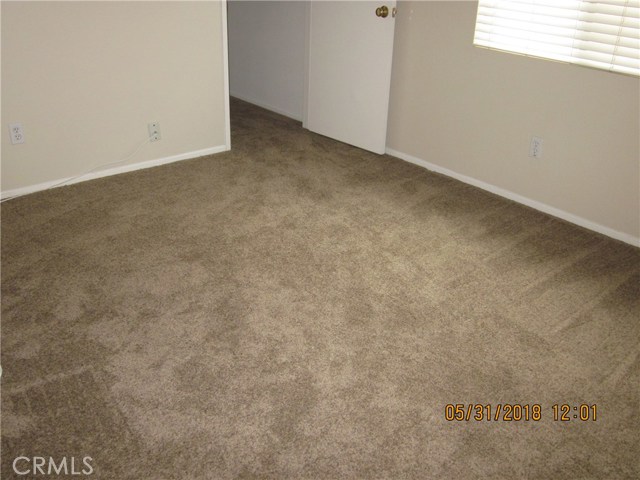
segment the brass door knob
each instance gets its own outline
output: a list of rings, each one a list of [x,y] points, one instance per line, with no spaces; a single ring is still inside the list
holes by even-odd
[[[376,9],[376,16],[380,17],[385,18],[388,16],[389,12],[389,10],[387,6],[381,6]]]

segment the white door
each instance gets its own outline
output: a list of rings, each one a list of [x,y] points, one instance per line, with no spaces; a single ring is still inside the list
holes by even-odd
[[[382,155],[385,151],[389,95],[392,60],[396,1],[311,1],[309,7],[308,40],[309,44],[305,119],[304,126],[312,131]],[[388,11],[385,18],[384,9],[376,10],[384,5]]]

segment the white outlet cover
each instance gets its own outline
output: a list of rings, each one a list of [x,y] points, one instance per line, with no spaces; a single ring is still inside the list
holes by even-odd
[[[21,123],[13,123],[9,125],[9,129],[11,141],[12,144],[23,144],[25,141],[24,131],[23,127]]]
[[[161,139],[161,135],[159,122],[149,122],[148,127],[149,137],[151,142],[157,141]]]
[[[533,136],[531,139],[529,154],[530,157],[537,158],[541,158],[543,150],[543,138]]]

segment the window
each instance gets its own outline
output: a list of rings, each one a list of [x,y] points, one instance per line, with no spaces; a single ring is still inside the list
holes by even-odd
[[[608,0],[602,1],[576,0],[479,0],[474,45],[530,56],[577,64],[632,75],[640,76],[640,0]]]

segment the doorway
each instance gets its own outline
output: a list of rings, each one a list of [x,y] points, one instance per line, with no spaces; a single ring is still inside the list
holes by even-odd
[[[230,92],[233,96],[303,122],[304,127],[316,133],[380,154],[385,153],[386,137],[395,19],[395,1],[387,2],[388,6],[369,1],[330,2],[270,1],[228,1]]]
[[[302,122],[305,80],[305,65],[306,17],[307,1],[245,1],[229,0],[228,7],[229,66],[230,95],[240,99]]]

